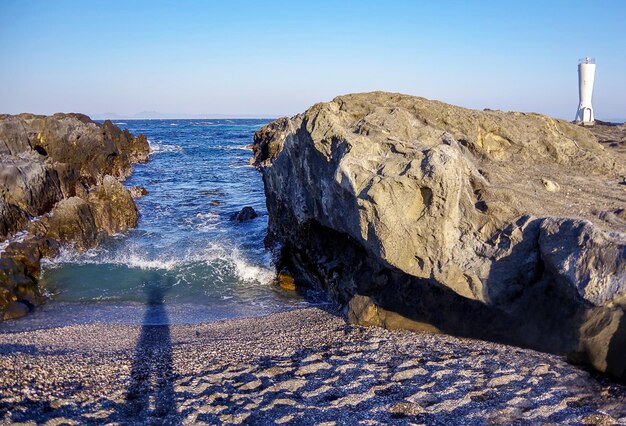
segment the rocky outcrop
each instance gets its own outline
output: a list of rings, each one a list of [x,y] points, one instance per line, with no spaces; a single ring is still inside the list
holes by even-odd
[[[144,134],[135,137],[126,130],[122,131],[109,121],[99,124],[80,114],[56,114],[52,116],[23,114],[15,116],[0,115],[0,258],[0,319],[14,318],[42,301],[37,284],[41,258],[54,255],[60,244],[69,244],[81,251],[94,246],[105,237],[137,225],[138,213],[130,193],[120,182],[132,173],[132,163],[146,161],[150,151]]]
[[[618,377],[626,378],[626,323],[623,316],[626,297],[626,221],[614,213],[626,205],[626,193],[620,179],[626,172],[626,162],[621,152],[603,147],[589,130],[543,115],[470,110],[420,98],[384,92],[341,96],[328,103],[318,104],[291,119],[281,119],[261,129],[255,136],[253,164],[262,171],[269,214],[268,243],[280,248],[279,268],[288,267],[298,280],[321,284],[334,299],[344,305],[347,318],[357,323],[416,329],[428,329],[533,347],[541,350],[565,354]]]

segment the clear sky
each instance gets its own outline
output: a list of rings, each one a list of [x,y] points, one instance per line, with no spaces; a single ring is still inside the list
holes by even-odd
[[[576,66],[579,58],[590,55],[598,60],[593,103],[597,118],[626,118],[626,1],[407,1],[199,1],[116,0],[100,1],[63,1],[0,0],[0,113],[72,111],[129,115],[142,111],[183,114],[280,116],[296,114],[318,101],[327,101],[340,94],[378,90],[402,92],[469,107],[538,112],[573,120],[578,102]]]

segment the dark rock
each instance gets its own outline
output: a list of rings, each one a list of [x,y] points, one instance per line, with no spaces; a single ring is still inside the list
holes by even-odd
[[[30,310],[28,306],[20,302],[14,301],[9,303],[6,309],[3,314],[3,320],[17,319],[24,316],[28,314]]]
[[[239,212],[232,214],[230,218],[231,221],[236,221],[240,222],[244,221],[251,220],[257,217],[258,215],[255,210],[251,207],[250,206],[246,206]]]
[[[200,194],[204,196],[223,196],[225,195],[224,192],[220,191],[215,191],[209,190],[207,191],[200,191]]]
[[[1,254],[0,265],[0,314],[12,304],[11,318],[24,311],[15,302],[37,305],[43,301],[36,282],[42,258],[57,254],[60,242],[70,244],[81,251],[96,245],[104,237],[137,225],[138,213],[130,192],[118,181],[132,173],[132,163],[146,161],[150,152],[145,135],[134,136],[107,121],[102,125],[81,114],[56,114],[52,116],[21,114],[16,116],[0,115],[0,241],[10,238],[20,230],[28,233],[22,240],[11,242]],[[145,195],[145,189],[136,187],[134,193]]]
[[[32,305],[37,305],[41,303],[43,299],[35,281],[28,273],[25,265],[13,259],[0,258],[0,312],[4,312],[12,302],[19,301],[28,303]]]
[[[31,216],[38,216],[50,210],[63,196],[61,185],[57,172],[52,164],[44,162],[38,159],[27,159],[16,157],[0,157],[0,188],[2,188],[5,202],[18,207]]]

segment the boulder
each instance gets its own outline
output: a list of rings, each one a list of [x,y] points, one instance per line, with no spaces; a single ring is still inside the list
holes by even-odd
[[[98,240],[98,229],[89,203],[81,198],[77,197],[71,197],[61,201],[56,205],[46,223],[47,232],[45,237],[50,238],[65,244],[70,244],[78,250],[82,251],[95,246]]]
[[[97,186],[91,190],[88,196],[88,200],[95,222],[96,228],[100,231],[105,231],[109,236],[136,226],[138,221],[138,212],[132,196],[129,190],[124,187],[117,179],[111,176],[105,176],[102,184]]]
[[[269,215],[268,241],[274,241],[282,259],[277,263],[301,274],[298,278],[323,287],[337,301],[345,306],[346,316],[353,322],[395,328],[428,329],[533,347],[586,361],[601,371],[621,376],[607,348],[626,356],[619,329],[626,298],[626,224],[616,215],[602,214],[626,206],[626,194],[618,179],[626,172],[626,162],[621,152],[602,146],[588,129],[538,114],[470,110],[416,97],[378,92],[337,97],[330,103],[316,104],[304,113],[275,121],[257,132],[251,162],[262,172]]]
[[[241,222],[251,220],[257,217],[258,217],[258,215],[255,210],[251,207],[250,206],[246,206],[240,211],[231,215],[230,220],[233,221]]]

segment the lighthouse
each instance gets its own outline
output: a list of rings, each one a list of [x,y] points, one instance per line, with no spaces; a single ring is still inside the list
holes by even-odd
[[[579,105],[575,119],[576,123],[582,123],[582,125],[594,125],[594,115],[592,105],[592,96],[595,73],[596,66],[595,59],[587,57],[579,60],[578,67],[579,97]]]

